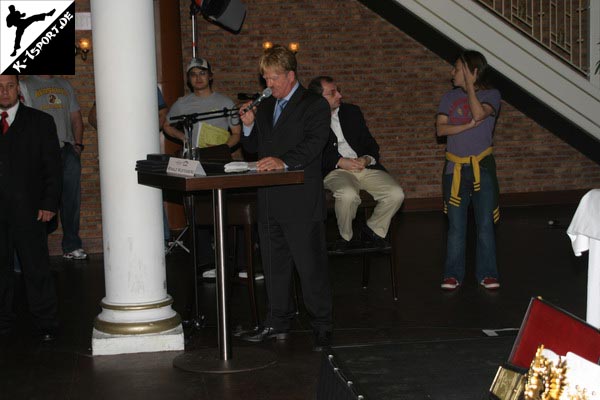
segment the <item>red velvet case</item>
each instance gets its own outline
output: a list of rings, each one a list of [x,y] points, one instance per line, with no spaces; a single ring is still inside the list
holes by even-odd
[[[539,298],[532,298],[509,357],[508,364],[528,370],[538,347],[541,343],[547,348],[559,355],[564,355],[568,352],[572,352],[594,363],[600,363],[600,330],[588,324],[583,320],[570,314],[563,310]]]

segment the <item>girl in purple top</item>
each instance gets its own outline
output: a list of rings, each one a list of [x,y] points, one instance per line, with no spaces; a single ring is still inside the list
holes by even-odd
[[[440,103],[436,120],[437,136],[447,136],[446,162],[443,177],[444,212],[448,215],[449,223],[446,261],[441,289],[454,290],[460,286],[464,278],[468,204],[473,204],[477,235],[476,258],[476,277],[479,284],[489,290],[499,289],[496,257],[494,223],[499,219],[498,198],[498,187],[494,157],[492,153],[492,136],[500,106],[501,97],[499,91],[490,87],[485,79],[488,66],[485,58],[481,53],[474,51],[465,51],[457,59],[452,70],[452,81],[455,88],[444,94]]]

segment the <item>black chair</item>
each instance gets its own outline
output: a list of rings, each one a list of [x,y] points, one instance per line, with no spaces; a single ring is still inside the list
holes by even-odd
[[[382,253],[387,255],[389,259],[393,299],[398,301],[397,276],[397,265],[394,248],[394,244],[396,240],[396,223],[397,213],[393,218],[390,227],[390,245],[384,248],[362,247],[354,247],[344,251],[328,251],[329,256],[350,255],[358,255],[362,256],[362,287],[366,289],[369,283],[370,269],[371,265],[370,260],[370,256],[375,253]],[[358,210],[363,210],[363,218],[366,221],[377,203],[369,193],[365,191],[360,191],[361,203]],[[333,212],[335,204],[335,199],[331,191],[326,190],[326,203],[329,211]]]

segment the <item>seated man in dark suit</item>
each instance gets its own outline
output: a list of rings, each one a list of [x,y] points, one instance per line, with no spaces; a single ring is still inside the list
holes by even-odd
[[[341,239],[336,242],[336,250],[347,249],[353,237],[353,228],[352,223],[361,202],[359,191],[364,190],[371,194],[377,203],[372,215],[362,227],[363,241],[371,242],[377,247],[384,247],[388,245],[385,239],[393,216],[401,206],[404,199],[403,190],[379,162],[379,147],[369,130],[359,107],[351,104],[341,103],[342,96],[332,77],[320,76],[313,79],[309,85],[309,90],[321,95],[328,101],[331,111],[331,128],[328,142],[323,155],[323,166],[324,186],[333,193],[335,200],[335,212]]]
[[[50,272],[46,225],[57,212],[61,195],[62,164],[56,127],[53,119],[50,115],[19,103],[19,82],[16,75],[0,75],[0,336],[9,335],[16,317],[13,305],[14,281],[11,259],[15,251],[19,258],[25,283],[29,307],[43,341],[53,340],[57,323],[57,301],[53,279]]]

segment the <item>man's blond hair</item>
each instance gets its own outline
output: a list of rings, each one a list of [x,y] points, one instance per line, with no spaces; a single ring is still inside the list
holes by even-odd
[[[264,69],[273,67],[280,68],[285,72],[292,71],[297,75],[297,62],[294,53],[284,46],[276,45],[271,48],[265,50],[259,61],[260,73],[264,74]]]

